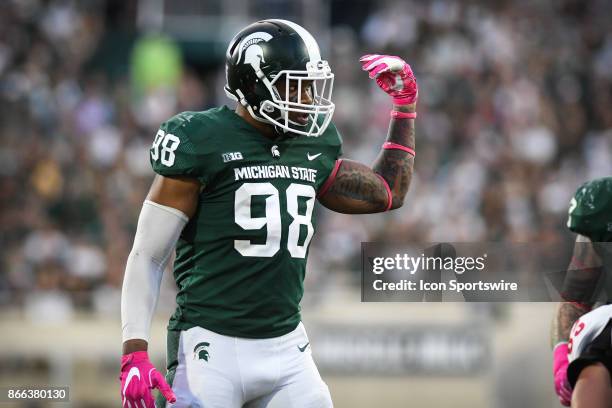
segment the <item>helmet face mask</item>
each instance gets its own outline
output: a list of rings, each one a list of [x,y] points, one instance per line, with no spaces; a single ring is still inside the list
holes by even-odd
[[[334,76],[326,61],[321,61],[318,68],[307,67],[307,71],[288,70],[282,71],[270,81],[271,89],[271,99],[263,100],[260,107],[260,114],[271,123],[281,129],[298,135],[313,136],[319,136],[328,125],[332,117],[335,106],[331,100]],[[307,121],[303,124],[292,119],[292,114],[307,117]],[[310,101],[301,101],[304,91],[309,95]],[[271,116],[274,112],[278,113],[276,117]]]
[[[334,76],[327,61],[322,60],[315,40],[306,30],[294,23],[283,20],[264,20],[247,27],[237,34],[230,44],[226,57],[226,69],[227,83],[225,87],[226,94],[243,105],[254,119],[274,126],[279,133],[289,135],[319,136],[324,132],[331,120],[335,106],[331,100]]]

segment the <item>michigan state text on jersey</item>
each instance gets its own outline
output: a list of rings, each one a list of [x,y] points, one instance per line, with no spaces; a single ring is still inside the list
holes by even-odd
[[[229,44],[226,55],[226,94],[238,102],[235,111],[222,107],[202,112],[182,112],[161,125],[153,141],[149,156],[156,175],[140,215],[135,240],[126,267],[122,296],[123,352],[121,374],[123,406],[154,406],[151,388],[161,390],[157,406],[189,407],[200,406],[226,408],[265,407],[277,396],[285,407],[332,407],[331,396],[313,361],[308,337],[299,315],[306,261],[314,231],[314,199],[329,209],[345,213],[375,213],[401,207],[412,176],[414,157],[414,124],[418,88],[410,66],[398,57],[372,54],[361,58],[362,67],[393,100],[388,135],[375,162],[371,166],[341,158],[341,137],[331,121],[335,106],[331,100],[334,76],[328,63],[322,59],[315,39],[303,27],[285,20],[262,20],[241,30]],[[164,380],[150,362],[147,351],[151,321],[163,271],[175,248],[174,276],[178,287],[177,308],[168,325],[167,373]]]

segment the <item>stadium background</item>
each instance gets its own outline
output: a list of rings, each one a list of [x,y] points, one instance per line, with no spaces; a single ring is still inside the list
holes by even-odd
[[[287,18],[302,24],[316,36],[335,73],[335,122],[344,137],[346,157],[372,162],[385,135],[390,103],[359,69],[358,56],[368,52],[398,54],[413,64],[420,86],[416,173],[404,208],[386,215],[344,216],[319,208],[318,236],[312,242],[303,310],[314,353],[337,407],[557,407],[552,385],[548,330],[553,304],[362,304],[359,300],[359,242],[381,240],[433,242],[448,241],[570,242],[573,238],[564,227],[569,199],[580,182],[612,173],[612,5],[606,1],[378,1],[183,0],[71,1],[14,0],[2,2],[0,19],[0,386],[57,384],[71,386],[71,406],[95,408],[119,405],[118,365],[121,345],[119,315],[121,281],[141,205],[153,175],[148,162],[148,150],[158,124],[176,112],[230,103],[223,93],[223,56],[227,42],[240,27],[261,18]],[[173,281],[164,279],[150,351],[159,369],[163,368],[166,321],[173,308]],[[395,355],[389,344],[410,344]],[[33,403],[13,406],[39,407],[48,405]]]

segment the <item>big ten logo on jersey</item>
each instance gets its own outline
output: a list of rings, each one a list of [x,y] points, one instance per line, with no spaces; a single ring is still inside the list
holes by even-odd
[[[222,154],[223,162],[226,163],[231,161],[242,160],[243,156],[241,152],[228,152]]]

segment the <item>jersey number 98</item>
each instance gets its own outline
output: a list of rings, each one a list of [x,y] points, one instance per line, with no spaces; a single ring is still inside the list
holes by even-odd
[[[176,157],[175,152],[180,143],[180,139],[176,136],[172,134],[163,132],[160,128],[157,133],[150,151],[151,157],[155,162],[161,157],[161,163],[166,166],[169,167],[173,166]],[[160,145],[161,147],[161,153],[160,150]]]
[[[254,244],[249,240],[234,240],[234,247],[242,256],[263,257],[272,257],[280,250],[282,230],[279,193],[278,189],[270,183],[265,183],[246,183],[237,189],[235,195],[235,222],[242,228],[246,230],[258,230],[266,226],[267,230],[267,238],[265,244]],[[312,186],[292,183],[286,190],[287,212],[293,219],[289,226],[287,242],[287,249],[293,258],[305,258],[309,243],[314,233],[314,228],[311,221],[314,205],[315,191]],[[253,196],[265,196],[265,217],[253,217],[251,213],[251,202]],[[306,198],[306,209],[303,215],[298,212],[298,197]],[[300,225],[305,225],[307,229],[307,234],[302,245],[299,245],[300,231]]]

